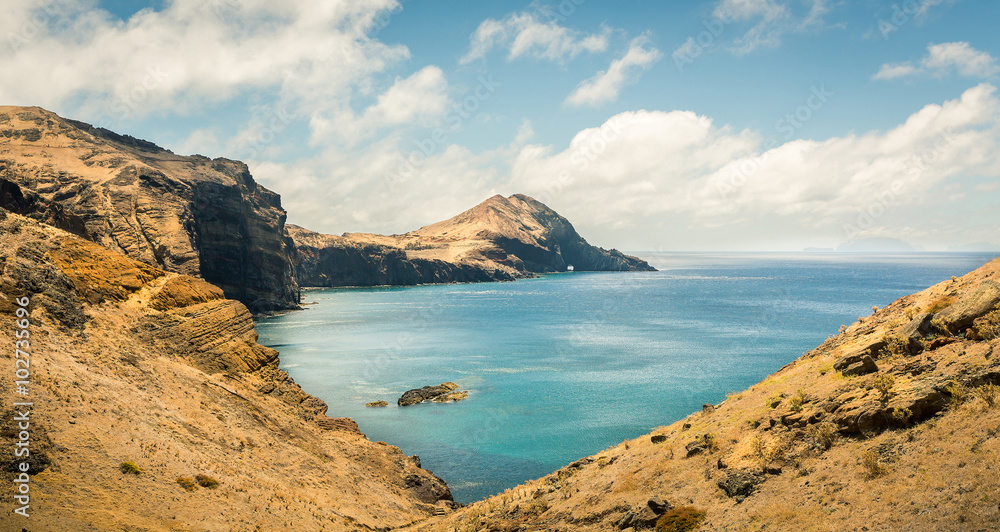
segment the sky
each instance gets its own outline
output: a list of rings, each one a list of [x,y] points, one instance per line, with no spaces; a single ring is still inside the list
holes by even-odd
[[[496,194],[527,193],[564,215],[591,244],[633,251],[794,251],[871,238],[896,238],[934,251],[983,241],[1000,245],[1000,31],[1000,2],[988,0],[716,0],[712,1],[584,0],[461,2],[434,0],[167,0],[159,1],[23,0],[6,4],[0,24],[0,105],[38,105],[59,114],[152,141],[177,153],[243,160],[260,183],[280,194],[290,222],[333,235],[348,232],[403,233],[455,215]]]

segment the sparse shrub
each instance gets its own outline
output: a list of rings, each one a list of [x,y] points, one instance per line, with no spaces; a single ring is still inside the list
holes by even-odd
[[[879,308],[876,306],[872,306],[872,312],[873,314],[878,312]]]
[[[992,384],[988,384],[979,387],[974,390],[974,395],[985,403],[988,407],[993,408],[1000,402],[1000,386]]]
[[[847,326],[845,325],[841,325],[838,331],[839,334],[842,334],[846,332],[847,328]]]
[[[801,412],[804,404],[806,400],[805,391],[799,388],[796,393],[790,400],[789,405],[790,409],[794,412]]]
[[[824,375],[833,371],[833,363],[831,362],[832,363],[827,363],[820,366],[817,369],[820,375]]]
[[[217,480],[210,476],[202,474],[195,475],[195,480],[199,486],[206,488],[212,489],[216,488],[220,484]]]
[[[659,517],[657,521],[655,530],[658,532],[689,532],[697,529],[706,516],[706,512],[691,506],[686,506],[673,509],[668,511]]]
[[[880,374],[874,378],[873,383],[874,388],[880,393],[880,400],[885,403],[889,398],[893,387],[895,383],[894,379],[891,375],[885,374]]]
[[[873,447],[862,453],[862,465],[866,479],[873,479],[883,475],[886,473],[885,467],[881,465],[878,454]]]
[[[907,319],[908,320],[913,320],[916,314],[916,309],[912,307],[907,307],[905,311],[905,315]]]
[[[985,315],[976,319],[972,328],[970,339],[988,341],[1000,337],[1000,310],[995,310]]]
[[[968,398],[969,392],[968,388],[958,381],[954,381],[946,387],[946,391],[950,394],[949,406],[956,408],[965,403]]]
[[[909,421],[912,416],[912,411],[907,408],[894,407],[891,413],[892,418],[898,422],[903,425],[907,425]]]
[[[188,477],[178,477],[174,480],[182,487],[188,491],[192,491],[196,490],[198,486],[194,480]]]
[[[886,344],[880,353],[880,358],[892,358],[904,356],[909,353],[909,341],[900,334],[894,334],[886,333],[882,339]]]
[[[952,276],[951,279],[952,282],[957,282],[957,280],[958,280],[956,276]]]
[[[120,464],[119,468],[122,473],[127,474],[139,475],[143,473],[143,470],[136,464],[132,461],[125,461]]]
[[[826,450],[832,447],[837,435],[837,430],[836,425],[830,422],[822,422],[808,427],[806,433],[806,440],[812,446],[819,449]]]

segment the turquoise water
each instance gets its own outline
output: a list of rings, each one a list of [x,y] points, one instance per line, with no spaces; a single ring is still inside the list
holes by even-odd
[[[669,423],[755,383],[878,306],[980,266],[995,255],[975,254],[863,255],[665,254],[642,256],[662,271],[647,273],[567,273],[509,283],[308,290],[303,299],[316,303],[305,310],[259,321],[260,342],[280,350],[282,366],[305,390],[330,404],[329,416],[354,418],[370,439],[386,441],[422,458],[422,465],[447,480],[459,502],[469,502],[550,472],[570,462]],[[407,389],[451,381],[470,391],[470,399],[457,403],[395,407],[395,400]],[[389,408],[364,408],[366,401],[389,401]]]

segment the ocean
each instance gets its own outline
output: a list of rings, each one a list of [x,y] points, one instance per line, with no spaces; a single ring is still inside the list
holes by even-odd
[[[328,402],[330,417],[352,417],[372,441],[385,441],[421,458],[422,465],[447,481],[457,501],[468,503],[549,473],[573,461],[672,422],[754,384],[851,323],[898,298],[977,268],[997,254],[638,254],[661,271],[634,273],[564,273],[507,283],[305,290],[306,309],[257,321],[260,343],[280,350],[281,366],[308,392]],[[406,390],[453,380],[470,396],[462,402],[396,407],[396,400]],[[388,401],[388,408],[365,408],[365,402]]]

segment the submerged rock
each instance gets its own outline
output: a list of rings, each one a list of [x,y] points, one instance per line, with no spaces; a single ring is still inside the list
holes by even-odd
[[[385,401],[373,401],[375,402],[370,402],[365,405],[367,407],[387,407],[388,403]]]

